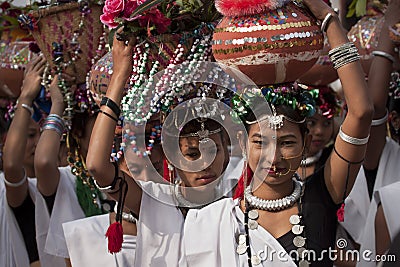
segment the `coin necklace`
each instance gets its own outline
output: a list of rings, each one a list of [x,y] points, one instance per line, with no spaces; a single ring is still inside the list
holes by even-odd
[[[310,262],[306,260],[307,252],[305,248],[306,240],[304,236],[304,229],[302,211],[302,202],[301,197],[304,192],[304,186],[297,179],[293,179],[295,183],[295,187],[294,191],[290,196],[295,195],[296,199],[293,203],[298,203],[299,214],[290,216],[289,221],[292,226],[291,232],[296,236],[293,239],[293,243],[297,249],[297,254],[300,260],[299,263],[299,267],[308,267],[310,264]],[[259,214],[257,210],[250,208],[255,208],[247,201],[245,196],[245,205],[246,205],[244,214],[245,220],[244,226],[245,230],[245,233],[240,234],[237,241],[238,245],[236,249],[236,253],[240,255],[247,253],[248,259],[248,266],[250,267],[259,265],[262,261],[260,257],[256,254],[252,255],[249,240],[249,229],[254,230],[258,228],[258,224],[257,219],[259,218]],[[265,207],[257,205],[256,209],[270,210],[266,207]],[[300,192],[297,198],[297,189],[300,185]],[[263,201],[262,198],[258,200]],[[258,197],[251,195],[256,198]],[[291,207],[288,206],[284,208]]]

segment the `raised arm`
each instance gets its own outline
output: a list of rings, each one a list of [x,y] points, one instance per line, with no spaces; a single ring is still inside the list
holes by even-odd
[[[134,43],[133,39],[129,41],[125,46],[125,41],[120,41],[114,36],[112,53],[113,55],[113,72],[106,95],[108,99],[106,105],[101,105],[99,114],[96,120],[91,137],[86,162],[88,170],[95,179],[100,187],[106,187],[112,185],[115,178],[114,166],[110,161],[110,157],[114,135],[115,128],[117,123],[118,116],[113,109],[113,103],[119,107],[123,94],[126,82],[130,75],[132,68],[132,54]],[[128,185],[128,191],[125,202],[127,207],[132,211],[139,215],[140,204],[142,193],[141,188],[136,184],[134,180],[129,177],[125,174]],[[112,197],[117,198],[118,195],[110,193]],[[122,172],[119,171],[118,176],[123,177]],[[116,188],[119,188],[117,183]]]
[[[361,164],[365,156],[366,145],[367,137],[369,136],[370,126],[373,114],[373,105],[368,93],[363,71],[359,62],[349,48],[343,45],[349,43],[346,33],[341,24],[335,12],[327,5],[323,1],[307,0],[305,2],[317,19],[327,22],[325,27],[330,46],[332,50],[331,55],[336,57],[336,60],[332,60],[335,66],[335,61],[339,77],[342,84],[346,102],[348,107],[348,112],[335,143],[335,152],[332,153],[325,166],[325,182],[333,200],[337,203],[341,203],[343,199],[350,191],[353,185]]]
[[[64,104],[63,97],[58,87],[59,77],[55,76],[49,88],[50,91],[52,104],[49,116],[46,119],[43,125],[43,131],[37,146],[35,156],[35,168],[37,179],[37,185],[39,192],[45,196],[52,196],[56,191],[58,186],[60,175],[58,168],[59,162],[59,157],[60,141],[63,130],[63,124],[62,117],[65,106]]]
[[[392,0],[390,3],[384,16],[384,23],[381,30],[377,49],[373,53],[375,56],[372,62],[368,78],[368,85],[374,104],[374,120],[371,128],[370,139],[367,149],[364,165],[365,168],[370,170],[377,169],[381,155],[386,142],[386,130],[387,112],[386,105],[388,97],[388,91],[391,74],[393,69],[394,61],[396,53],[394,51],[395,46],[389,37],[389,27],[400,21],[400,0]]]
[[[3,153],[5,180],[6,180],[7,198],[8,202],[11,207],[17,207],[21,205],[27,196],[28,192],[28,184],[25,177],[35,177],[33,161],[33,155],[39,135],[38,127],[31,117],[33,112],[32,104],[41,87],[41,80],[46,61],[43,56],[39,56],[27,65],[24,79],[16,111],[8,132]]]

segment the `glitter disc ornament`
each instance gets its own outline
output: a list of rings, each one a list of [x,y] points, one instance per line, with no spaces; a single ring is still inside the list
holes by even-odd
[[[400,22],[394,25],[389,28],[389,36],[392,41],[398,46],[400,45]]]
[[[113,52],[109,51],[99,60],[93,65],[90,72],[89,85],[90,91],[91,91],[95,101],[99,106],[102,96],[105,96],[111,78],[113,66],[112,53]],[[127,91],[127,84],[125,87]]]
[[[372,51],[376,50],[378,44],[379,34],[383,25],[384,19],[382,14],[378,14],[374,16],[366,16],[362,18],[352,27],[348,33],[348,37],[350,41],[354,43],[358,49],[361,59],[360,61],[367,77],[373,57],[372,55]]]
[[[29,42],[25,41],[17,41],[9,43],[0,42],[0,81],[7,87],[5,91],[11,91],[14,97],[18,97],[19,96],[24,76],[24,71],[27,63],[31,61],[36,55],[29,50]]]
[[[237,68],[249,77],[254,82],[259,85],[274,84],[294,81],[312,67],[319,57],[323,44],[323,35],[313,16],[304,8],[292,2],[282,1],[270,1],[262,0],[249,2],[245,0],[236,1],[230,0],[221,0],[216,2],[217,9],[225,16],[215,30],[213,38],[213,53],[216,60],[228,66]]]

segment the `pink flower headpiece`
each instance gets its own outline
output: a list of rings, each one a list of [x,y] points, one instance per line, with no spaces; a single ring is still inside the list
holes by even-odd
[[[122,23],[133,24],[133,22],[137,22],[138,25],[132,27],[136,28],[140,27],[145,28],[149,28],[154,27],[160,35],[161,34],[167,31],[170,24],[171,24],[171,20],[164,15],[157,7],[154,7],[137,16],[131,17],[131,14],[141,5],[147,1],[143,0],[106,0],[103,9],[103,13],[100,17],[101,22],[109,27],[110,29],[118,27]]]

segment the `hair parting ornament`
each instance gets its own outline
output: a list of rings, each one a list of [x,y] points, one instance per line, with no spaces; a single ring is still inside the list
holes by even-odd
[[[196,132],[191,133],[179,136],[182,137],[198,137],[200,143],[205,143],[209,141],[210,141],[209,135],[215,134],[221,132],[222,129],[220,128],[214,129],[216,130],[211,130],[211,131],[205,128],[205,120],[207,119],[201,119],[201,129]]]
[[[305,118],[314,115],[316,111],[315,105],[315,101],[318,96],[318,90],[313,90],[307,91],[302,89],[295,83],[290,83],[288,84],[270,85],[259,88],[245,89],[241,95],[235,95],[232,99],[233,110],[235,111],[232,115],[235,120],[239,119],[248,124],[253,124],[259,121],[267,119],[269,123],[269,127],[272,129],[280,129],[283,125],[284,118],[285,119],[291,122],[300,124],[305,122]],[[266,100],[271,107],[273,115],[265,115],[255,120],[251,121],[246,118],[252,113],[252,108],[255,108],[257,104],[256,102],[260,101],[260,97]],[[277,114],[276,108],[283,105],[287,106],[300,114],[303,119],[297,121],[288,117],[283,114]]]

